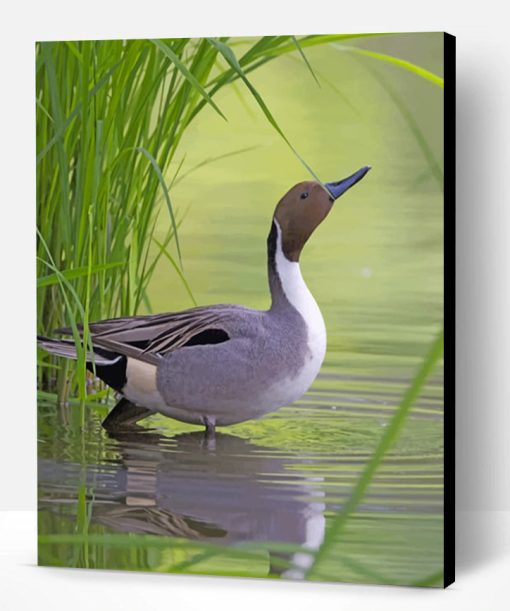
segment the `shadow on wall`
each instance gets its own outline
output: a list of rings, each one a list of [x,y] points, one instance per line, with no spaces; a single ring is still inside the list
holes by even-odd
[[[496,511],[510,510],[505,504],[502,489],[508,495],[510,476],[506,466],[508,462],[508,427],[502,426],[502,410],[509,407],[501,403],[501,383],[507,379],[510,356],[496,362],[495,355],[501,355],[500,333],[491,333],[490,322],[503,319],[504,314],[497,309],[505,307],[495,288],[501,286],[502,278],[497,277],[499,255],[494,246],[497,233],[508,230],[497,225],[502,216],[483,203],[497,202],[500,207],[509,205],[501,196],[496,172],[505,180],[502,173],[494,168],[497,121],[504,111],[496,112],[497,98],[487,94],[491,89],[487,73],[476,75],[477,65],[470,64],[468,73],[459,66],[457,73],[457,273],[456,284],[457,306],[456,335],[457,382],[456,443],[456,504],[459,511],[457,525],[456,564],[460,572],[469,571],[500,556],[508,545],[501,531],[502,524]],[[482,513],[464,513],[494,511],[493,519]],[[505,350],[509,352],[508,341]]]

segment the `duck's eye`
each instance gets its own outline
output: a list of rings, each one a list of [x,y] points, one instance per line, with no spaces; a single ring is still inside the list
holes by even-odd
[[[300,196],[301,199],[305,199],[308,198],[309,194],[308,192],[303,192]]]

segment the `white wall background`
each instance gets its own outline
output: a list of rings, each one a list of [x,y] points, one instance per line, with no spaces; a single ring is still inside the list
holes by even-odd
[[[1,388],[0,423],[0,509],[34,509],[36,497],[35,334],[34,210],[35,186],[34,40],[139,37],[383,31],[449,31],[457,36],[458,64],[458,171],[457,466],[457,501],[460,510],[494,510],[491,516],[463,512],[457,528],[459,582],[447,593],[397,588],[276,583],[233,579],[177,577],[98,571],[62,571],[34,567],[36,534],[32,516],[1,513],[0,600],[7,609],[38,608],[68,609],[70,600],[76,609],[135,609],[229,609],[292,608],[296,611],[313,608],[384,609],[471,609],[504,607],[508,562],[500,563],[510,548],[510,523],[501,511],[510,511],[510,292],[510,176],[510,48],[504,3],[497,0],[448,2],[437,0],[416,3],[405,0],[317,0],[299,5],[297,0],[210,0],[179,2],[167,0],[89,0],[85,3],[62,0],[3,2],[0,17],[0,373]]]
[[[457,422],[458,508],[463,509],[510,510],[510,293],[510,150],[510,49],[508,41],[508,17],[504,12],[504,3],[496,0],[452,2],[437,0],[415,3],[404,0],[365,0],[346,2],[319,0],[300,4],[295,0],[243,2],[222,0],[177,2],[149,0],[139,1],[89,0],[85,3],[51,0],[4,3],[0,20],[0,266],[0,338],[1,384],[0,429],[0,509],[35,509],[36,472],[35,417],[35,275],[34,271],[35,175],[34,43],[37,39],[132,38],[189,35],[243,35],[377,31],[447,31],[457,36],[458,78],[458,217]]]

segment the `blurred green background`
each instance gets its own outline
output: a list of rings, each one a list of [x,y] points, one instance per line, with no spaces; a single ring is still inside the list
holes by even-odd
[[[362,354],[382,352],[390,365],[395,357],[420,357],[442,318],[443,212],[442,186],[437,182],[405,116],[371,70],[395,91],[423,134],[438,164],[442,167],[443,137],[442,90],[399,68],[346,52],[333,45],[307,48],[307,56],[322,85],[318,87],[297,53],[282,57],[254,72],[251,78],[286,135],[323,181],[338,180],[367,164],[373,167],[366,179],[337,204],[333,213],[312,237],[301,259],[303,275],[322,309],[328,328],[329,348],[341,348],[354,360]],[[189,168],[216,156],[249,147],[259,148],[202,166],[174,187],[173,200],[187,214],[180,232],[186,276],[198,303],[233,302],[261,308],[267,307],[265,240],[275,204],[292,185],[310,177],[247,94],[243,94],[244,104],[240,104],[236,92],[226,88],[216,98],[228,119],[228,125],[209,107],[187,131],[179,150]],[[442,33],[380,37],[353,44],[405,58],[442,76]],[[192,304],[166,262],[160,262],[149,294],[155,311],[188,307]]]

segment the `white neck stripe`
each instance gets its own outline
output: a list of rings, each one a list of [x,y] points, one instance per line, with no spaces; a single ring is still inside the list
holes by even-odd
[[[288,260],[284,254],[282,248],[282,234],[281,229],[276,219],[274,220],[277,230],[277,239],[275,257],[275,262],[276,270],[280,280],[283,292],[289,302],[300,314],[303,318],[307,326],[309,347],[313,351],[325,352],[326,342],[326,333],[324,321],[319,308],[313,296],[309,290],[302,276],[299,263]]]

